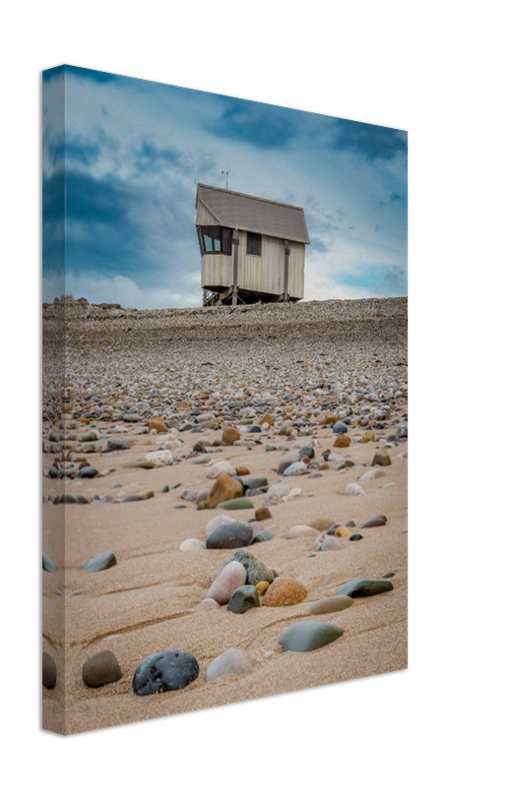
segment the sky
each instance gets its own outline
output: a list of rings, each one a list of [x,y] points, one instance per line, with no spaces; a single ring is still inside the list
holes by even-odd
[[[140,309],[197,306],[202,304],[200,252],[195,227],[196,182],[225,188],[223,170],[230,172],[228,189],[303,207],[311,244],[306,246],[304,301],[407,295],[407,133],[395,129],[68,66],[43,72],[43,302],[50,302],[63,292],[88,299],[90,303],[109,302]]]

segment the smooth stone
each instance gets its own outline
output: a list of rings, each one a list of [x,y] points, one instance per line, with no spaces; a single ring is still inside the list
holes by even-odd
[[[285,471],[290,465],[299,461],[299,456],[297,452],[293,452],[288,454],[280,463],[277,469],[277,473],[282,475]]]
[[[168,432],[168,428],[165,422],[160,418],[156,418],[148,423],[148,430],[150,434],[154,430],[159,434]]]
[[[56,683],[57,673],[56,664],[53,658],[48,653],[44,651],[42,655],[42,682],[44,687],[48,689],[53,689]]]
[[[361,443],[365,443],[374,442],[375,440],[375,435],[374,431],[370,430],[371,431],[365,431],[362,436],[361,441]]]
[[[360,480],[363,481],[374,480],[385,476],[385,472],[381,467],[376,467],[369,470],[360,477]]]
[[[336,595],[334,596],[321,599],[310,604],[307,609],[310,614],[317,615],[331,613],[343,610],[353,605],[354,599],[345,595]]]
[[[306,456],[310,459],[314,459],[315,455],[315,452],[313,447],[309,445],[302,447],[299,451],[299,457],[302,458]]]
[[[94,442],[97,441],[97,433],[94,431],[90,431],[86,433],[81,437],[81,442],[86,443]]]
[[[247,430],[247,433],[260,433],[262,432],[262,428],[258,425],[250,425]]]
[[[196,503],[197,505],[202,502],[206,502],[208,495],[208,494],[210,490],[207,488],[205,488],[198,491],[196,499]]]
[[[89,502],[87,498],[82,495],[78,495],[76,499],[78,504],[89,504]]]
[[[138,461],[130,462],[123,464],[123,468],[134,469],[152,469],[154,466],[154,462],[147,460],[142,461]]]
[[[225,675],[236,674],[249,674],[253,672],[253,668],[246,656],[241,650],[234,648],[230,648],[213,660],[207,670],[205,678],[205,683],[210,682]]]
[[[243,491],[243,487],[241,481],[236,479],[225,473],[221,473],[216,480],[214,484],[208,493],[206,501],[209,508],[215,508],[220,504],[238,498],[242,497]]]
[[[339,595],[346,595],[352,597],[367,597],[395,589],[390,581],[386,580],[358,579],[356,580],[352,580],[338,588],[336,593]]]
[[[321,545],[320,550],[323,551],[329,551],[343,549],[343,546],[336,537],[327,536]]]
[[[251,585],[246,585],[239,588],[233,593],[227,606],[227,610],[238,614],[242,614],[251,609],[260,606],[259,596],[255,586]]]
[[[122,676],[121,670],[116,657],[110,650],[104,650],[87,659],[83,665],[82,674],[83,682],[90,687],[100,687],[118,681]]]
[[[209,463],[211,459],[209,454],[202,454],[193,459],[191,463],[196,464],[204,464]]]
[[[351,536],[350,537],[350,541],[358,541],[364,538],[363,537],[363,536],[357,533],[356,533]]]
[[[268,508],[262,508],[264,507],[255,510],[255,519],[258,521],[264,521],[264,520],[272,518],[272,514]]]
[[[94,477],[98,474],[98,470],[91,466],[89,466],[81,469],[78,474],[79,478],[85,478],[90,479]]]
[[[119,415],[119,417],[124,420],[122,421],[129,422],[139,422],[141,421],[141,417],[139,414],[135,413],[128,413],[126,414]]]
[[[206,478],[216,480],[220,475],[225,473],[231,477],[236,476],[236,471],[234,466],[228,461],[222,460],[211,465],[208,469],[206,473]]]
[[[279,643],[284,650],[290,650],[296,652],[309,652],[315,650],[331,643],[337,639],[344,633],[343,629],[335,625],[328,623],[304,620],[296,622],[287,629],[280,638]]]
[[[204,607],[213,609],[214,610],[221,608],[221,606],[212,598],[210,598],[206,597],[201,603],[200,605]]]
[[[371,467],[378,466],[385,467],[391,465],[391,459],[386,449],[382,449],[377,453],[375,454],[371,463]]]
[[[234,591],[246,583],[247,574],[243,565],[235,560],[227,563],[212,584],[207,592],[207,596],[215,600],[220,605],[226,605]]]
[[[268,581],[260,581],[255,587],[259,595],[260,596],[264,595],[270,585]]]
[[[251,544],[263,543],[269,541],[275,537],[275,534],[269,531],[262,530],[256,533],[252,540]]]
[[[57,566],[54,560],[47,554],[43,552],[42,557],[42,569],[48,573],[52,573],[56,570]]]
[[[354,520],[350,520],[345,523],[345,527],[355,528],[355,524]]]
[[[133,690],[136,695],[143,696],[182,689],[195,680],[199,674],[199,666],[196,658],[189,653],[173,649],[156,653],[144,659],[137,668],[133,680]]]
[[[227,564],[233,561],[237,561],[243,565],[247,573],[246,583],[255,586],[262,581],[266,581],[270,584],[274,579],[274,575],[271,569],[258,559],[249,551],[241,548]]]
[[[182,500],[190,502],[195,502],[197,497],[197,492],[191,489],[184,489],[180,496]]]
[[[217,508],[221,508],[229,510],[253,509],[254,507],[253,503],[248,498],[242,497],[232,499],[218,504]]]
[[[365,490],[356,483],[351,483],[346,486],[344,493],[345,496],[358,496],[365,495]]]
[[[69,504],[74,504],[77,502],[75,498],[72,495],[68,494],[64,494],[60,496],[59,501],[60,504],[64,503]]]
[[[284,539],[294,539],[299,538],[306,535],[316,535],[316,529],[312,527],[305,525],[295,525],[290,528],[286,533]]]
[[[161,493],[168,493],[169,491],[169,487],[170,486],[166,485],[162,487]]]
[[[351,529],[341,525],[335,528],[334,535],[336,537],[350,537],[351,533]]]
[[[253,534],[252,526],[247,523],[239,521],[234,521],[221,524],[214,529],[207,539],[206,545],[208,549],[232,549],[247,546],[251,541]]]
[[[284,477],[298,476],[303,475],[308,473],[308,469],[307,465],[300,461],[298,461],[289,465],[284,471]]]
[[[236,522],[233,518],[225,514],[221,514],[209,520],[206,526],[205,532],[207,538],[212,532],[212,531],[220,525],[231,522]]]
[[[202,541],[195,538],[190,538],[183,541],[180,545],[179,549],[183,552],[188,552],[206,549],[206,544]]]
[[[394,572],[387,572],[382,575],[382,579],[388,579],[396,575],[395,574]]]
[[[376,515],[360,523],[358,527],[361,529],[383,526],[386,524],[387,518],[383,515]]]
[[[334,521],[330,519],[326,518],[314,518],[308,525],[312,528],[319,531],[319,532],[326,531],[333,525],[334,525]]]
[[[307,589],[298,581],[291,578],[278,578],[269,587],[265,593],[264,598],[264,605],[274,607],[289,606],[301,603],[307,597]]]
[[[347,432],[348,428],[346,424],[344,422],[340,421],[336,421],[333,428],[333,433],[337,435],[340,434],[344,434]]]
[[[244,486],[248,489],[259,489],[268,486],[267,478],[263,477],[259,478],[249,478],[244,481]]]
[[[111,551],[106,551],[94,557],[86,562],[84,566],[85,570],[89,572],[99,572],[110,568],[117,564],[115,555]]]
[[[344,434],[340,434],[336,439],[333,446],[337,448],[347,448],[351,446],[351,441],[350,437]]]
[[[107,451],[122,451],[130,449],[130,444],[126,441],[122,441],[114,439],[109,439],[107,443]]]
[[[223,430],[222,435],[222,441],[223,445],[228,446],[233,446],[234,442],[240,440],[240,434],[238,430],[232,426],[228,426]]]

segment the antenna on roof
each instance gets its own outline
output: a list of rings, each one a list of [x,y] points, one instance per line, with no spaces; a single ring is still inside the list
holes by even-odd
[[[226,190],[228,190],[228,181],[229,171],[226,171],[225,173],[224,169],[221,173],[222,175],[225,174],[226,176]]]
[[[196,183],[196,171],[195,166],[193,163],[194,179],[194,184],[196,185],[197,181]]]

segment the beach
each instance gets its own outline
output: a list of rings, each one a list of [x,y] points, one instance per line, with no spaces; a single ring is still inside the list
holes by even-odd
[[[43,308],[44,379],[43,394],[43,551],[53,560],[55,571],[43,571],[43,649],[57,665],[54,688],[43,687],[43,723],[50,730],[73,733],[244,701],[407,668],[407,480],[408,414],[406,297],[196,309],[136,311],[72,301],[48,305]],[[291,605],[268,605],[260,593],[260,605],[242,613],[201,605],[211,586],[238,548],[208,548],[206,529],[220,513],[247,524],[263,507],[271,515],[252,525],[275,536],[246,547],[279,581],[294,580],[306,591],[304,599]],[[133,677],[144,658],[172,648],[194,656],[200,672],[185,688],[140,697],[133,690]],[[242,481],[265,477],[266,485],[243,496],[253,507],[228,509],[203,507],[217,478],[207,476],[212,467],[225,461]],[[335,641],[306,653],[284,650],[279,639],[292,624],[308,620],[333,624],[344,631]],[[356,596],[349,608],[310,616],[310,603],[337,595],[337,589],[354,580],[389,580],[393,588],[370,596]],[[96,687],[83,683],[83,663],[103,650],[112,651],[120,668],[121,679]],[[211,663],[232,647],[243,653],[253,670],[204,680]],[[116,564],[99,572],[86,571],[87,561],[104,552],[114,553]],[[301,464],[301,475],[277,470],[292,456]],[[358,538],[327,533],[336,524]],[[236,430],[232,444],[225,443],[225,430]],[[333,549],[321,549],[327,539],[336,541]],[[180,549],[190,539],[202,544]],[[360,525],[374,517],[379,521],[371,526]],[[302,447],[313,453],[301,459]]]

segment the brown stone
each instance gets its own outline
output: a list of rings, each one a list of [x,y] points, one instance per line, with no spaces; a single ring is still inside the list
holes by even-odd
[[[361,443],[365,443],[374,442],[375,440],[375,433],[372,429],[371,431],[365,431],[362,436],[361,441]]]
[[[239,497],[242,497],[243,491],[241,483],[223,472],[216,480],[207,497],[206,502],[209,508],[216,508],[219,503]]]
[[[321,532],[326,531],[334,524],[334,520],[327,518],[317,518],[309,522],[309,527],[313,528]]]
[[[351,441],[350,437],[345,434],[340,434],[336,439],[334,443],[334,447],[341,448],[349,447],[351,445]]]
[[[303,601],[307,595],[307,591],[303,585],[297,580],[290,578],[279,578],[270,585],[264,596],[264,605],[269,606],[288,606],[297,604]]]
[[[383,467],[391,465],[391,459],[386,449],[380,449],[374,456],[372,461],[371,466],[381,466]]]
[[[234,444],[234,442],[240,439],[240,432],[235,428],[230,426],[225,428],[222,434],[222,441],[223,445],[230,446]]]
[[[319,471],[323,471],[330,470],[330,465],[327,463],[323,463],[325,464],[321,464],[318,468]]]
[[[246,467],[242,466],[238,466],[237,465],[236,470],[238,476],[242,476],[251,475],[250,470]]]
[[[268,519],[272,518],[272,514],[268,508],[262,508],[264,507],[255,510],[255,519],[260,522],[265,520]]]
[[[161,433],[168,432],[168,428],[164,421],[161,418],[157,417],[150,421],[148,427],[149,432],[155,429],[157,433]]]
[[[352,534],[352,530],[351,529],[346,527],[341,526],[335,529],[334,535],[337,537],[345,537],[349,538]]]
[[[271,426],[275,425],[274,424],[274,421],[270,414],[266,412],[259,421],[258,424],[261,425],[265,423],[267,423]]]
[[[267,590],[268,589],[270,584],[266,581],[260,581],[255,587],[257,591],[259,596],[260,596],[264,595]]]

